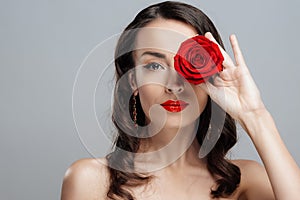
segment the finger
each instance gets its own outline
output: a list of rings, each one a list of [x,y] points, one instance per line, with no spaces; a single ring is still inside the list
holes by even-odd
[[[210,32],[206,32],[204,36],[208,38],[208,39],[212,41],[218,45],[221,52],[224,58],[223,65],[226,68],[234,67],[234,64],[232,60],[228,54],[226,52],[218,43]]]
[[[225,87],[230,87],[236,85],[237,85],[237,84],[236,80],[232,79],[228,80],[224,80],[221,76],[216,76],[213,80],[213,85],[218,88]]]
[[[235,60],[237,65],[240,66],[245,65],[244,57],[243,56],[238,43],[236,36],[233,33],[230,37],[230,40],[234,55]]]
[[[222,87],[225,86],[225,83],[220,76],[215,76],[215,79],[214,77],[213,82],[214,86],[218,87]]]
[[[217,97],[217,89],[214,85],[209,82],[204,82],[206,83],[199,84],[199,87],[203,89],[211,98],[213,100],[215,100]]]
[[[223,80],[228,81],[232,81],[236,79],[236,73],[235,75],[236,68],[232,69],[224,69],[223,71],[219,72],[219,75]]]
[[[210,97],[211,99],[219,105],[221,106],[223,103],[223,106],[225,101],[225,97],[224,88],[222,87],[220,88],[215,86],[211,83],[210,82],[207,82],[197,85],[204,90]],[[223,109],[226,111],[224,108]]]

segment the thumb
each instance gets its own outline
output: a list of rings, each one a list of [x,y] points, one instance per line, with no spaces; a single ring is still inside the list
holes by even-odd
[[[214,99],[217,93],[217,89],[213,84],[208,81],[203,83],[202,83],[198,85],[201,89],[205,91],[207,95],[208,94],[212,99]]]
[[[217,87],[213,85],[213,84],[209,82],[206,82],[199,85],[197,85],[209,95],[211,99],[219,105],[222,105],[224,102],[226,97],[225,92],[223,87]]]

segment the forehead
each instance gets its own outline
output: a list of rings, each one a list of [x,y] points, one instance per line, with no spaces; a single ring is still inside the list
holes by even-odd
[[[182,22],[174,20],[156,19],[143,28],[141,28],[138,32],[135,43],[135,51],[142,51],[146,49],[156,49],[176,54],[180,44],[188,38],[195,36],[197,33],[195,29],[191,26]]]

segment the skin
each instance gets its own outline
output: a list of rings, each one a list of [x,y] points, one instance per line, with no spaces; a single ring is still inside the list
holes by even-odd
[[[165,126],[154,136],[148,139],[151,143],[149,151],[155,150],[168,143],[176,134],[179,128],[193,126],[195,117],[202,112],[207,100],[207,94],[241,124],[251,139],[264,165],[248,160],[232,160],[241,170],[241,184],[230,197],[221,199],[245,199],[254,200],[261,199],[265,200],[272,199],[298,199],[300,195],[300,172],[299,168],[286,148],[273,121],[272,117],[263,104],[258,90],[245,63],[235,35],[231,35],[230,40],[234,54],[234,61],[223,49],[222,52],[225,59],[223,63],[224,69],[214,80],[214,84],[201,84],[185,91],[185,83],[180,81],[176,74],[171,75],[161,85],[157,84],[144,85],[139,81],[140,75],[136,75],[132,85],[135,94],[139,93],[142,105],[148,119],[150,120],[149,110],[153,105],[161,103],[168,99],[182,98],[189,102],[191,108],[199,108],[189,116],[183,111],[179,113],[168,113]],[[131,189],[137,199],[210,199],[210,189],[214,187],[214,180],[206,169],[206,159],[198,159],[199,144],[194,140],[185,153],[173,163],[152,173],[157,177],[149,185]],[[108,186],[109,175],[107,171],[106,160],[102,159],[84,159],[77,161],[67,170],[62,187],[62,200],[97,199],[105,199]],[[171,51],[154,50],[165,55],[163,59],[151,55],[141,56],[148,49],[142,48],[143,34],[139,34],[137,38],[137,47],[141,47],[134,55],[136,60],[141,66],[154,61],[170,68],[174,68],[173,57],[172,48],[176,49],[183,40],[178,40],[175,46],[167,48]],[[146,27],[158,27],[183,33],[187,38],[196,35],[195,29],[178,21],[158,19],[151,23]],[[184,93],[195,94],[197,101],[190,100]],[[210,32],[204,35],[211,40],[215,41]],[[158,35],[153,34],[151,41],[159,40]],[[167,159],[168,155],[159,155],[161,160]],[[154,73],[162,72],[156,69]]]
[[[162,119],[161,111],[167,113],[164,126],[155,132],[154,136],[145,141],[150,147],[150,151],[157,150],[165,146],[175,137],[180,128],[185,129],[185,132],[192,132],[195,126],[195,122],[204,109],[207,102],[208,96],[203,89],[195,85],[189,83],[176,72],[174,68],[174,57],[182,41],[197,34],[191,26],[187,28],[185,24],[179,23],[164,24],[164,21],[157,20],[151,23],[139,32],[136,39],[136,43],[134,55],[135,62],[137,66],[135,69],[135,75],[131,83],[134,94],[139,94],[140,99],[147,121],[152,123],[155,129],[155,125],[159,123]],[[168,100],[181,100],[189,104],[182,112],[166,112],[163,107],[159,106],[157,112],[148,113],[154,105],[160,105]],[[187,144],[176,144],[173,149],[178,148],[178,145],[183,147]],[[168,154],[160,154],[161,158],[171,156]],[[171,28],[175,28],[171,33]]]

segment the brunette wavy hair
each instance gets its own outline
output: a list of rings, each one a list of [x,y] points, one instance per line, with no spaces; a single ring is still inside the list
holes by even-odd
[[[166,1],[148,7],[139,12],[132,22],[125,28],[119,39],[115,52],[116,82],[127,72],[135,66],[133,55],[135,40],[138,30],[157,18],[169,19],[181,21],[194,27],[199,35],[203,35],[207,32],[211,32],[214,37],[224,49],[224,46],[219,34],[210,19],[200,10],[190,5],[178,2]],[[132,153],[137,152],[140,146],[140,138],[130,135],[127,131],[137,131],[133,125],[133,119],[122,114],[126,108],[128,113],[128,103],[119,95],[115,95],[113,109],[112,119],[118,131],[114,146],[114,150],[106,156],[108,162],[108,166],[114,166],[118,162],[118,169],[113,167],[109,167],[110,181],[107,197],[114,199],[135,199],[130,188],[149,183],[153,177],[149,175],[134,172],[134,157]],[[216,181],[216,189],[211,191],[211,196],[214,198],[230,196],[240,184],[240,169],[225,157],[228,151],[237,141],[235,121],[226,113],[225,121],[221,131],[220,138],[212,150],[206,155],[207,163],[207,168]],[[200,145],[202,144],[206,135],[210,123],[213,131],[218,122],[218,117],[211,120],[211,114],[212,106],[218,106],[209,98],[206,106],[200,117],[196,137]],[[138,114],[137,123],[140,126],[145,126],[145,116],[140,103],[138,95],[136,98],[136,109]],[[132,94],[133,92],[128,80],[126,84],[120,84],[115,89],[115,93],[123,93]],[[133,113],[133,99],[131,95],[129,106],[129,113]],[[220,109],[220,116],[222,110]]]

